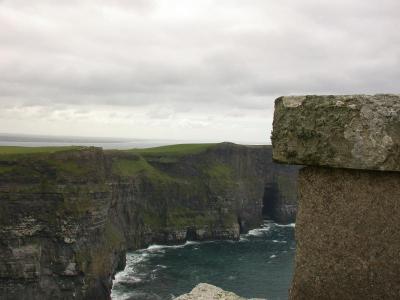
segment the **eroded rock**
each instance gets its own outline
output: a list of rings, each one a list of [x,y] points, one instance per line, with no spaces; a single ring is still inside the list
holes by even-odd
[[[222,290],[221,288],[205,283],[201,283],[194,287],[190,293],[184,294],[174,299],[177,300],[246,300],[248,299],[239,296],[234,293]],[[247,300],[263,300],[264,299],[257,299],[253,298]]]
[[[349,95],[347,96],[292,96],[278,98],[275,103],[275,112],[272,138],[273,146],[273,157],[275,161],[290,164],[295,164],[371,170],[400,171],[400,95]]]

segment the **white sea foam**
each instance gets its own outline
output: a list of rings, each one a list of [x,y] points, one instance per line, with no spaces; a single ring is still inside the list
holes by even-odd
[[[121,283],[136,284],[144,280],[139,276],[144,274],[138,274],[137,266],[142,263],[149,259],[149,255],[146,253],[141,253],[135,252],[133,253],[128,253],[126,257],[126,266],[124,270],[116,274],[113,283],[114,287]],[[125,300],[131,298],[130,293],[121,292],[116,289],[112,289],[111,294],[111,298],[114,300]]]
[[[277,256],[275,255],[274,254],[269,257],[271,258],[275,258]]]
[[[116,300],[125,300],[132,299],[130,293],[120,293],[115,291],[115,289],[112,289],[111,294],[111,299]]]
[[[269,227],[264,227],[250,230],[247,234],[247,236],[254,236],[258,237],[263,236],[266,232],[270,231],[271,227],[267,226]]]
[[[167,266],[158,264],[158,265],[155,266],[162,269],[168,268],[167,267]]]
[[[264,231],[263,231],[260,229],[253,229],[249,231],[247,235],[250,236],[262,236],[264,235]]]
[[[295,223],[285,224],[279,224],[275,223],[274,225],[278,227],[293,227],[294,228],[295,227]]]
[[[187,241],[183,244],[175,245],[166,245],[154,244],[147,247],[149,248],[138,250],[143,252],[147,251],[152,252],[159,252],[160,250],[167,249],[173,249],[182,248],[186,246],[191,245],[199,244],[199,242],[195,241]]]

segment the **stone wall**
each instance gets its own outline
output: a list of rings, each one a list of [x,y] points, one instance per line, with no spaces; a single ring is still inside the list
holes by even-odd
[[[297,245],[294,277],[290,293],[290,299],[400,299],[400,172],[400,97],[395,95],[377,95],[373,96],[356,95],[352,96],[317,96],[281,97],[276,100],[273,133],[273,158],[280,163],[308,165],[299,173],[299,205],[296,226],[296,235]]]

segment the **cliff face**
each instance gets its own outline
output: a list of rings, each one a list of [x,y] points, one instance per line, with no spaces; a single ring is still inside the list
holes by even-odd
[[[295,202],[294,194],[284,191],[293,187],[292,179],[297,175],[297,169],[288,167],[280,168],[271,162],[271,148],[260,146],[249,147],[224,143],[216,145],[193,146],[185,151],[168,148],[128,151],[105,151],[95,148],[87,148],[49,153],[14,154],[0,155],[0,297],[8,299],[44,299],[48,298],[105,299],[109,297],[113,274],[124,266],[126,249],[136,249],[152,243],[178,243],[186,240],[227,239],[237,239],[240,232],[256,227],[261,223],[263,210],[271,216],[278,216],[283,221],[292,221]]]
[[[392,95],[378,95],[372,96],[356,95],[354,96],[323,96],[281,97],[276,100],[275,107],[273,142],[274,159],[283,163],[295,163],[308,165],[299,172],[299,208],[296,225],[296,235],[297,245],[294,277],[290,294],[290,299],[400,299],[400,261],[398,255],[400,248],[399,218],[400,214],[400,150],[400,96]]]
[[[70,151],[65,153],[24,155],[2,157],[0,180],[0,297],[6,299],[86,298],[99,299],[104,298],[112,284],[110,273],[125,261],[121,260],[124,247],[123,238],[114,227],[108,216],[112,203],[112,189],[107,181],[103,162],[105,157],[100,149],[91,149],[80,151]]]
[[[263,206],[267,207],[264,213],[283,222],[290,222],[294,220],[296,209],[296,193],[290,190],[294,188],[298,169],[294,167],[280,167],[271,162],[271,148],[262,146],[243,146],[224,143],[204,149],[202,151],[184,155],[153,152],[131,153],[111,152],[107,153],[113,167],[113,182],[115,182],[115,195],[119,211],[124,212],[125,216],[118,215],[130,247],[137,248],[153,243],[175,243],[187,240],[226,239],[237,239],[240,233],[256,227],[260,224],[263,217]],[[128,218],[130,226],[123,225]]]

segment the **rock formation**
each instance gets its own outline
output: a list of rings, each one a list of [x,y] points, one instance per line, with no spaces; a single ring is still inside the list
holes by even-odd
[[[193,289],[190,293],[184,294],[174,299],[177,300],[247,300],[244,298],[240,297],[233,293],[222,290],[222,289],[212,285],[204,283],[200,283],[195,287]]]
[[[177,300],[246,300],[246,298],[241,297],[231,292],[224,291],[222,289],[212,285],[204,283],[200,283],[195,287],[193,289],[190,293],[184,294],[174,299]],[[260,299],[253,298],[247,300],[264,300]]]
[[[179,243],[187,240],[226,239],[238,239],[239,233],[260,225],[264,205],[264,213],[290,223],[294,216],[296,205],[295,193],[286,191],[294,188],[298,168],[278,166],[272,163],[271,147],[261,146],[243,146],[225,143],[215,145],[168,147],[127,151],[104,151],[99,148],[86,148],[21,154],[9,153],[0,155],[0,299],[109,299],[114,272],[124,267],[126,250],[139,248],[154,243]]]
[[[400,95],[377,95],[373,96],[355,95],[353,96],[316,96],[282,97],[276,100],[272,139],[274,160],[282,163],[308,165],[299,172],[299,209],[296,222],[296,237],[297,243],[295,272],[290,294],[290,299],[400,299],[400,229],[399,225],[400,213],[400,133]]]

